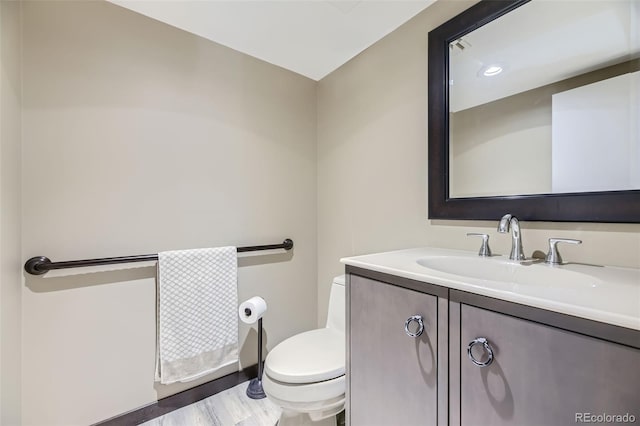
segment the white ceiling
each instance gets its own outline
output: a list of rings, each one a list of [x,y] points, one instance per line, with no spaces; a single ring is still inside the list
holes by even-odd
[[[113,3],[247,54],[303,75],[315,80],[321,79],[404,23],[431,4],[434,0],[256,0],[108,0]]]

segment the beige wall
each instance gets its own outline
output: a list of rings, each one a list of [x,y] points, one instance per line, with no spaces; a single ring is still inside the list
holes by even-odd
[[[478,250],[478,240],[465,238],[466,231],[481,231],[491,234],[491,244],[495,253],[509,253],[510,238],[495,231],[498,218],[493,222],[449,221],[431,221],[427,219],[427,32],[472,5],[468,2],[441,0],[321,81],[318,88],[318,318],[321,324],[325,319],[331,277],[345,271],[338,259],[346,256],[426,245],[473,250]],[[564,259],[601,264],[640,267],[640,224],[541,223],[522,222],[525,252],[529,255],[535,250],[546,250],[547,239],[553,236],[583,239],[583,245],[563,248]]]
[[[261,254],[239,260],[239,299],[261,294],[270,306],[264,319],[267,349],[296,332],[313,328],[316,323],[316,82],[105,2],[28,2],[24,6],[23,259],[40,254],[59,260],[153,253],[164,250],[225,245],[275,244],[290,236],[296,244],[293,253],[275,255]],[[26,278],[23,296],[23,418],[25,425],[89,424],[142,406],[167,395],[216,377],[212,375],[185,385],[154,386],[155,314],[155,268],[130,265],[95,274],[79,269]],[[240,326],[241,364],[247,366],[256,363],[256,327]]]
[[[21,237],[20,233],[21,213],[20,201],[21,193],[20,175],[21,171],[21,67],[20,57],[21,45],[20,20],[20,2],[0,1],[0,8],[0,425],[15,425],[21,423],[21,293],[22,289],[21,266]]]

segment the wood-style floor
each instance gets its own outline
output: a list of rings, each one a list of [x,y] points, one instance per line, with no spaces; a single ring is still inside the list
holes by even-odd
[[[247,381],[225,391],[219,393],[201,401],[174,411],[162,416],[141,424],[147,426],[275,426],[282,410],[266,398],[257,400],[246,397]]]

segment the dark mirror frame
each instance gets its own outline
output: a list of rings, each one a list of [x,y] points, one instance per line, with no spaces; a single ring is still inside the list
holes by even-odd
[[[449,198],[449,46],[451,42],[526,3],[531,0],[483,0],[430,32],[428,41],[428,219],[485,220],[497,220],[506,213],[510,213],[523,220],[540,221],[588,222],[640,223],[640,190],[553,194],[546,194],[488,197]]]

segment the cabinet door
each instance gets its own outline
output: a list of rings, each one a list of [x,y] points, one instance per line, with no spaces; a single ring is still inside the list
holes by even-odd
[[[351,275],[349,290],[349,316],[350,326],[348,388],[349,400],[347,413],[351,426],[403,426],[436,425],[437,414],[437,297],[357,276]],[[405,320],[415,315],[423,316],[424,332],[418,337],[410,337],[405,332]]]
[[[452,366],[460,365],[460,421],[462,425],[488,425],[541,426],[574,425],[578,423],[594,423],[599,415],[620,415],[635,416],[636,421],[640,421],[640,350],[462,304],[460,310],[461,329],[458,364],[452,358]],[[494,354],[493,362],[489,366],[479,367],[470,360],[467,353],[467,344],[479,337],[486,338]],[[488,360],[488,351],[480,344],[475,344],[473,353],[479,362]],[[611,417],[608,422],[604,417],[605,423],[624,423]],[[592,421],[585,421],[588,416]]]

